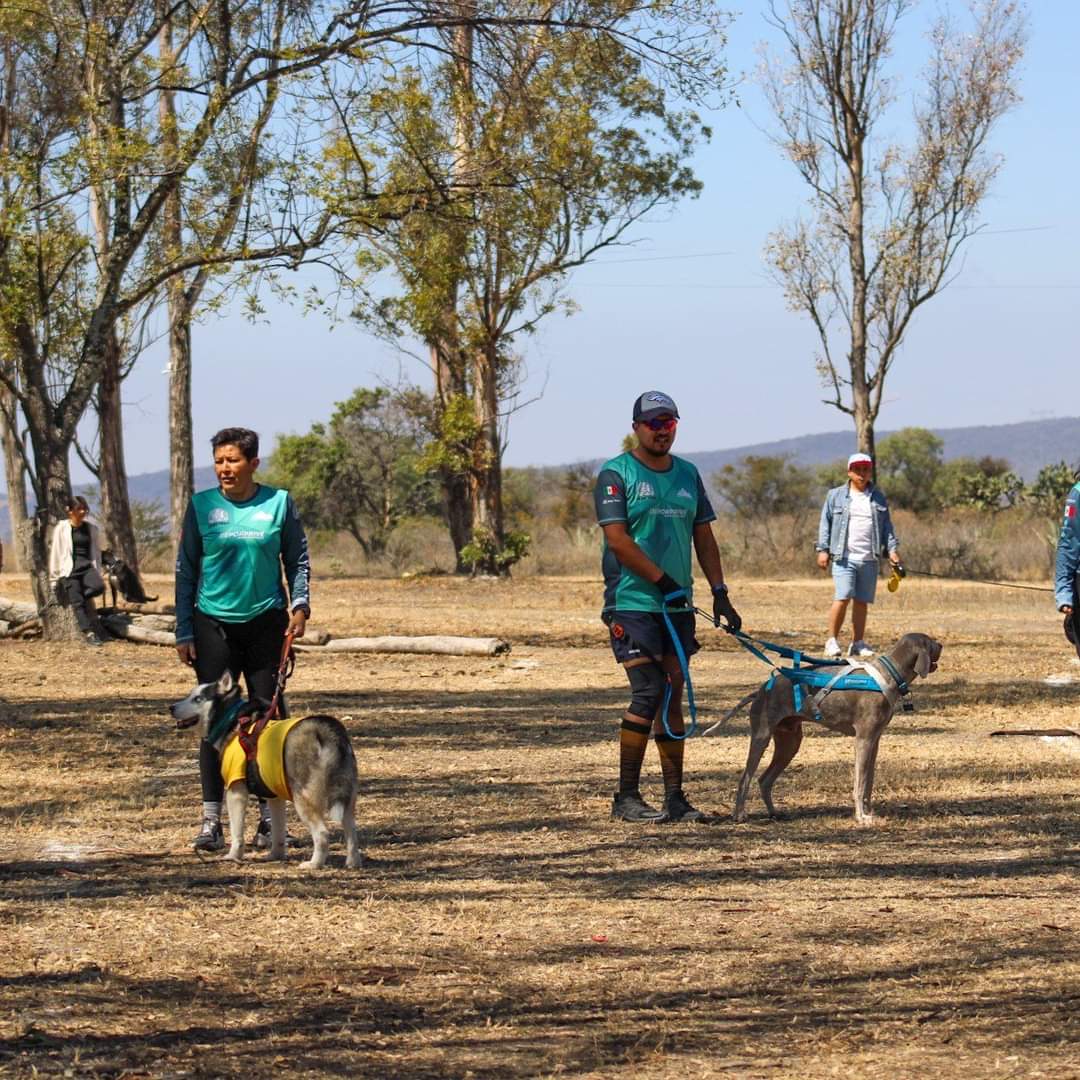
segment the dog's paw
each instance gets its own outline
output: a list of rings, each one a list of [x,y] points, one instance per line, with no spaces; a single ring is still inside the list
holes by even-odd
[[[262,861],[266,862],[287,861],[287,854],[286,850],[283,846],[280,851],[272,849],[266,854]]]
[[[323,860],[318,860],[314,858],[311,858],[300,863],[300,868],[306,870],[318,870],[323,869],[325,864]]]
[[[243,852],[238,852],[228,851],[221,857],[221,861],[227,861],[238,864],[244,862],[244,857]]]
[[[347,856],[345,864],[346,868],[351,869],[358,869],[362,867],[363,863],[363,858],[362,854],[359,853]]]
[[[790,822],[794,819],[791,814],[787,812],[778,810],[774,810],[768,813],[769,821],[778,822]]]
[[[737,824],[745,824],[748,820],[749,815],[746,810],[739,810],[732,813],[732,821]]]
[[[856,824],[862,827],[871,827],[884,823],[884,818],[871,813],[856,815]]]

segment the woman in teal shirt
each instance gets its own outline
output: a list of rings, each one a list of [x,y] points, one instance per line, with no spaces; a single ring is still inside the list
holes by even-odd
[[[249,700],[270,704],[283,640],[288,629],[302,637],[310,614],[308,545],[295,504],[288,492],[254,481],[260,443],[256,432],[243,428],[225,428],[211,438],[218,487],[194,494],[186,510],[176,564],[176,648],[181,661],[194,667],[199,683],[218,680],[227,668],[235,678],[244,677]],[[199,765],[203,799],[203,825],[194,843],[195,850],[212,851],[225,847],[220,817],[223,789],[219,755],[211,744],[200,742]],[[256,847],[269,836],[269,821],[265,806],[256,837]]]

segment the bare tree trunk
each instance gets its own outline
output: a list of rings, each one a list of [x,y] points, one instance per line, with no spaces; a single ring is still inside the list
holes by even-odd
[[[465,21],[453,31],[452,46],[456,79],[456,107],[454,123],[454,161],[451,167],[451,180],[467,180],[472,154],[472,117],[474,32],[472,25]],[[468,368],[460,345],[459,282],[454,282],[449,289],[444,320],[444,338],[433,350],[436,372],[436,400],[441,410],[450,399],[465,399],[468,394]],[[445,514],[454,548],[457,573],[469,573],[471,568],[462,561],[461,551],[473,538],[475,505],[471,490],[471,478],[466,470],[444,469],[442,474]],[[456,0],[457,9],[465,16],[475,15],[475,0]]]
[[[170,474],[170,523],[174,551],[179,542],[184,515],[194,490],[192,394],[191,313],[180,289],[169,288],[169,420]]]
[[[490,534],[497,552],[502,550],[505,541],[501,485],[501,462],[502,450],[498,424],[497,358],[490,346],[486,349],[477,351],[474,362],[473,377],[474,407],[478,425],[471,490],[473,510],[474,529],[482,528]],[[508,569],[500,566],[493,554],[491,558],[476,566],[479,571],[490,574],[509,573]]]
[[[44,425],[35,427],[31,422],[29,428],[34,445],[35,475],[33,479],[39,509],[22,526],[20,540],[27,554],[33,597],[41,617],[43,636],[48,640],[78,640],[82,635],[72,610],[58,601],[48,575],[48,557],[52,528],[56,522],[66,517],[65,501],[71,492],[68,458],[70,440],[65,441],[59,433]]]
[[[444,514],[455,553],[455,572],[463,574],[471,570],[461,557],[462,549],[472,540],[473,526],[473,504],[470,491],[470,479],[467,470],[448,466],[440,469],[438,473],[442,489]],[[445,340],[431,346],[431,355],[436,381],[435,395],[436,425],[441,429],[446,410],[452,400],[466,396],[467,385],[459,350]],[[456,311],[453,316],[456,321]]]
[[[100,453],[99,476],[101,503],[102,526],[108,540],[107,546],[126,563],[138,576],[138,553],[134,534],[124,458],[121,405],[121,381],[119,347],[114,334],[110,336],[98,390],[98,409],[100,432]]]
[[[169,381],[170,525],[174,553],[179,543],[184,514],[194,490],[192,399],[191,301],[187,295],[184,276],[177,274],[167,284],[169,328]],[[168,196],[163,208],[162,226],[166,253],[169,258],[176,258],[182,250],[182,207],[180,185]],[[162,88],[158,104],[164,156],[170,164],[179,158],[174,94],[170,89]],[[159,44],[162,64],[168,70],[175,62],[171,22],[167,20],[162,27]]]
[[[15,398],[6,387],[0,385],[0,445],[4,458],[6,488],[12,539],[11,568],[20,571],[27,569],[30,560],[26,545],[28,535],[26,525],[28,515],[25,466],[19,447],[19,433],[16,426],[17,416]]]

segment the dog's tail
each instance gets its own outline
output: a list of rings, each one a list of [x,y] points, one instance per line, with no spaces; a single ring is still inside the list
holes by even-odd
[[[327,775],[335,778],[328,793],[328,812],[330,819],[339,825],[343,825],[346,811],[355,805],[358,785],[358,770],[354,751],[344,727],[335,721],[335,726],[328,731],[324,729],[319,732],[319,757]]]
[[[748,704],[754,699],[758,692],[757,688],[739,701],[734,707],[727,711],[721,719],[704,731],[702,732],[702,736],[708,735],[723,727]]]

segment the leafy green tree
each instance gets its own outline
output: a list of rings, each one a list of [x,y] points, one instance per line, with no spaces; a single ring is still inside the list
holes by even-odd
[[[330,150],[328,182],[364,243],[372,245],[401,282],[397,295],[359,306],[356,317],[396,341],[406,332],[423,341],[434,377],[435,439],[449,440],[458,472],[443,464],[452,538],[458,553],[476,529],[485,529],[484,550],[500,551],[505,533],[501,467],[507,420],[516,407],[524,369],[518,344],[552,313],[573,310],[564,290],[568,272],[622,239],[643,216],[700,190],[686,162],[696,144],[709,133],[697,115],[672,106],[672,85],[691,95],[720,86],[708,44],[719,19],[712,5],[696,0],[680,5],[625,5],[587,0],[557,0],[546,7],[543,27],[525,23],[509,33],[480,34],[463,25],[446,34],[444,62],[398,69],[391,84],[341,105],[343,136]],[[390,203],[360,197],[379,166],[392,178]],[[524,0],[497,0],[491,8],[509,21],[536,9]],[[472,410],[471,442],[465,449],[459,441],[462,402]],[[385,135],[387,161],[370,154],[373,127]],[[438,194],[417,198],[413,192],[430,187],[434,177]],[[493,555],[485,570],[498,573],[503,564]],[[467,0],[458,0],[456,11],[476,7]]]
[[[1077,469],[1064,461],[1043,466],[1028,490],[1028,499],[1040,513],[1055,517],[1060,513],[1069,492],[1075,483],[1078,475]]]
[[[572,536],[584,526],[595,525],[595,511],[593,497],[595,478],[595,471],[592,465],[585,463],[577,463],[566,468],[560,475],[558,484],[559,493],[555,508],[555,519],[562,529]]]
[[[306,524],[314,528],[345,529],[357,542],[367,558],[382,555],[395,526],[406,517],[436,512],[438,503],[432,479],[419,467],[427,436],[422,422],[423,404],[419,390],[392,392],[384,388],[364,389],[357,389],[348,400],[337,404],[328,424],[315,424],[307,434],[279,436],[268,466],[268,480],[289,489]]]
[[[943,440],[925,428],[909,427],[900,430],[882,439],[878,445],[875,479],[885,493],[891,506],[922,513],[935,507],[935,485],[943,463]]]
[[[968,507],[995,512],[1015,506],[1024,494],[1024,483],[1004,459],[986,456],[980,459],[960,458],[943,463],[935,480],[934,495],[936,504],[945,507]]]
[[[739,526],[744,548],[764,544],[775,558],[796,549],[804,540],[807,528],[820,503],[821,492],[813,470],[796,465],[786,456],[748,455],[735,464],[726,465],[712,477],[713,487],[731,508]]]
[[[171,539],[170,517],[158,501],[131,500],[132,522],[136,543],[141,556],[150,557],[161,554],[169,546]]]

